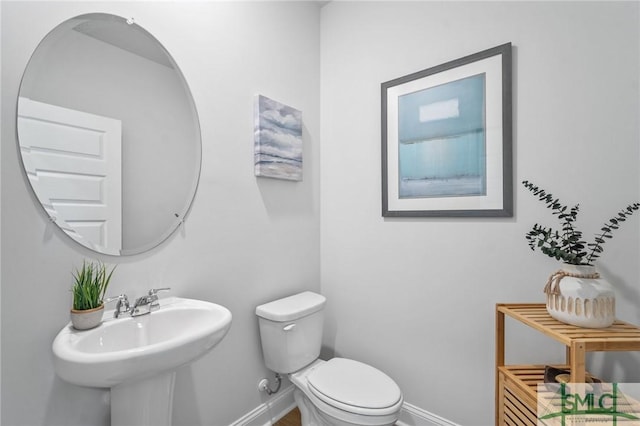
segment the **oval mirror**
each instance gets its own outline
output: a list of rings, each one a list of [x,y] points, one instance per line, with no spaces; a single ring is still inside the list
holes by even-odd
[[[110,255],[129,255],[144,252],[160,244],[180,226],[191,205],[200,175],[201,155],[200,129],[194,102],[186,82],[175,61],[156,39],[132,20],[108,14],[89,14],[75,17],[54,28],[38,45],[25,70],[19,92],[17,122],[18,141],[25,173],[38,200],[52,221],[74,240],[94,251]]]

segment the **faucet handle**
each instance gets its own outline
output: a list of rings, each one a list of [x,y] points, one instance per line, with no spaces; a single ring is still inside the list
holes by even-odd
[[[128,302],[128,298],[126,294],[120,294],[120,295],[113,297],[106,298],[104,301],[106,303],[110,303],[114,301],[122,302],[124,301]]]
[[[168,287],[164,288],[150,289],[148,292],[150,305],[149,303],[149,311],[151,311],[156,310],[160,308],[160,305],[158,301],[158,292],[164,291],[168,291],[171,289]]]
[[[121,294],[114,297],[110,297],[104,300],[105,303],[109,303],[115,301],[116,301],[116,306],[114,312],[114,318],[118,318],[121,313],[125,313],[129,311],[130,307],[128,298],[126,294]],[[124,310],[121,308],[124,304]]]
[[[156,293],[163,291],[168,291],[172,289],[169,287],[167,287],[165,288],[150,289],[148,292],[149,297],[150,296],[154,296],[158,294]]]

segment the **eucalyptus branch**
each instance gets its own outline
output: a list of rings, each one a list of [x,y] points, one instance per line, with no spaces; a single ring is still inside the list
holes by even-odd
[[[543,242],[539,242],[538,248],[545,254],[568,263],[579,262],[586,253],[583,252],[586,243],[582,239],[582,233],[575,229],[574,225],[579,211],[579,204],[570,208],[562,203],[550,193],[547,192],[530,182],[526,180],[521,183],[528,189],[552,210],[552,214],[557,216],[562,225],[562,234],[557,232],[548,234]],[[529,234],[526,238],[530,241]]]
[[[588,246],[591,250],[586,259],[587,263],[590,264],[598,258],[603,251],[602,245],[606,242],[606,239],[611,239],[613,231],[619,229],[620,223],[626,221],[626,218],[631,215],[640,208],[640,203],[633,203],[617,213],[618,215],[610,219],[607,224],[606,222],[601,229],[602,233],[596,235],[594,243],[589,243]]]
[[[557,231],[552,228],[535,224],[532,229],[525,236],[531,249],[534,250],[538,249],[544,254],[570,264],[580,264],[591,265],[600,255],[603,251],[603,245],[607,239],[612,238],[612,232],[619,228],[620,224],[640,208],[640,203],[633,203],[622,210],[613,218],[603,225],[601,233],[596,235],[593,243],[586,243],[583,239],[582,232],[576,229],[575,225],[579,211],[579,203],[570,208],[562,204],[559,199],[530,182],[526,180],[522,184],[552,210],[552,214],[557,216],[561,223],[561,232]],[[589,248],[589,254],[584,250]]]

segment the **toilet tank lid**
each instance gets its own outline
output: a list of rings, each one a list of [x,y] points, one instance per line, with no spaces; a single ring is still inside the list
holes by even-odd
[[[265,319],[280,322],[285,322],[301,318],[316,312],[322,309],[326,301],[325,297],[319,294],[310,291],[306,291],[298,294],[273,301],[256,307],[256,315]]]

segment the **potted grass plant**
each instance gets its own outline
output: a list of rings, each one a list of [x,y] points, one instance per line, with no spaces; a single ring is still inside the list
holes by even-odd
[[[84,261],[81,268],[77,269],[73,274],[74,281],[72,289],[73,297],[73,303],[71,311],[71,319],[73,327],[79,330],[84,330],[96,327],[101,323],[104,309],[104,304],[103,300],[114,271],[115,266],[109,271],[104,263],[100,262],[90,262]]]
[[[560,269],[549,277],[545,287],[547,310],[551,316],[560,321],[573,325],[591,328],[604,328],[609,326],[615,321],[615,293],[611,284],[601,278],[595,267],[594,263],[604,251],[604,245],[628,218],[640,209],[640,203],[636,202],[627,206],[602,225],[600,232],[596,234],[592,242],[586,242],[581,231],[577,229],[576,223],[579,210],[579,204],[570,207],[561,203],[559,199],[525,179],[522,184],[550,209],[552,214],[560,221],[560,228],[547,227],[536,223],[525,236],[532,251],[538,250],[544,254],[562,262]]]

